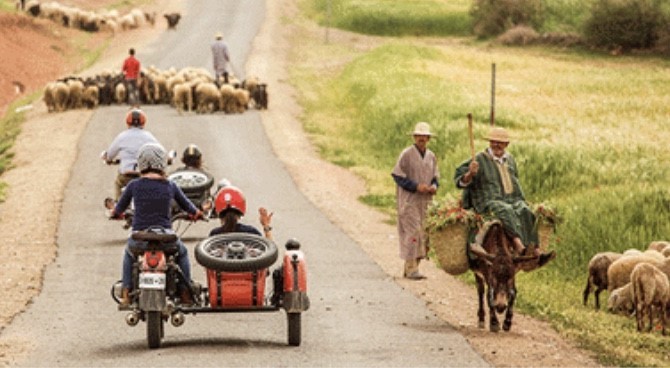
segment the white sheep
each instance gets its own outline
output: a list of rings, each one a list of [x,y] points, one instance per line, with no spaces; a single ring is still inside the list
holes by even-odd
[[[127,90],[124,84],[125,83],[117,83],[114,88],[114,99],[117,103],[122,104],[126,102],[127,98]]]
[[[670,297],[670,282],[666,274],[653,265],[646,263],[641,263],[636,265],[631,274],[631,280],[637,325],[638,332],[644,330],[644,319],[645,315],[649,315],[649,325],[647,331],[651,331],[653,324],[654,306],[660,315],[662,330],[662,334],[665,335],[666,315],[666,310]]]
[[[83,104],[82,101],[83,93],[84,89],[84,85],[82,81],[78,79],[68,79],[67,83],[69,87],[68,108],[74,109],[81,108]]]
[[[191,84],[187,82],[183,82],[174,86],[172,92],[172,102],[175,107],[181,115],[185,107],[189,113],[193,108],[193,98]]]
[[[219,106],[219,102],[221,98],[221,93],[214,83],[206,82],[202,83],[199,83],[196,88],[196,96],[197,104],[196,113],[211,113],[215,111]]]
[[[90,85],[84,88],[82,97],[82,101],[83,105],[89,108],[97,108],[99,101],[99,89],[97,85]]]
[[[634,256],[623,256],[611,264],[607,271],[608,285],[608,291],[611,292],[615,289],[619,288],[630,282],[630,274],[635,266],[639,263],[650,263],[657,266],[661,263],[654,257],[644,254],[640,255]]]
[[[619,314],[630,315],[634,310],[634,306],[632,290],[632,284],[629,282],[623,286],[613,290],[610,294],[608,300],[607,308],[610,312]]]
[[[594,290],[595,306],[596,310],[600,308],[599,295],[602,291],[608,289],[608,283],[607,272],[611,264],[622,256],[622,254],[614,252],[600,252],[592,257],[588,265],[588,274],[586,287],[583,293],[583,305],[587,304],[588,297],[592,290]]]
[[[223,111],[226,113],[230,113],[234,112],[235,106],[234,87],[229,84],[223,84],[220,88],[221,97],[219,104],[219,110]]]
[[[237,88],[234,90],[235,112],[240,113],[245,112],[248,108],[249,103],[250,99],[249,91],[245,89],[241,88]]]
[[[670,248],[670,242],[664,241],[653,241],[648,245],[647,249],[651,250],[655,250],[662,253],[666,248]]]

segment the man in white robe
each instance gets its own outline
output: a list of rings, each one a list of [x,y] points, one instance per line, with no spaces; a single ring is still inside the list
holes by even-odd
[[[414,280],[419,280],[425,278],[419,271],[419,261],[426,257],[426,235],[423,229],[423,222],[425,218],[427,208],[438,187],[439,172],[436,157],[433,152],[428,149],[427,145],[432,135],[429,124],[424,122],[418,122],[412,134],[415,143],[402,151],[393,170],[392,176],[397,185],[398,228],[400,251],[400,258],[405,261],[403,277]]]

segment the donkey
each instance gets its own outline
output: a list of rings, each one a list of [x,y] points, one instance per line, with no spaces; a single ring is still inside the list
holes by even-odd
[[[500,329],[500,324],[497,315],[505,312],[505,318],[502,326],[504,331],[509,331],[512,325],[513,309],[517,293],[515,282],[515,275],[520,270],[531,270],[539,267],[537,256],[512,256],[512,240],[505,232],[502,225],[499,221],[493,221],[485,231],[481,245],[472,245],[471,250],[475,257],[470,263],[469,267],[475,275],[477,287],[479,305],[478,312],[478,327],[483,329],[485,325],[484,296],[486,286],[487,303],[489,308],[489,330],[497,333]]]

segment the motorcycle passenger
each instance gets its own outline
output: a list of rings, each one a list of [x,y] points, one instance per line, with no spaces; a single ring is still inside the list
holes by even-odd
[[[261,232],[253,226],[244,224],[239,222],[240,218],[246,214],[246,200],[244,195],[241,190],[231,185],[228,185],[219,190],[216,196],[215,203],[215,209],[221,221],[221,226],[211,230],[209,236],[234,232],[248,233],[262,236]],[[271,221],[273,214],[272,212],[268,213],[267,208],[259,207],[260,222],[263,228],[264,236],[269,239],[272,239],[272,230]]]
[[[148,143],[141,147],[138,154],[137,165],[141,176],[129,183],[121,196],[112,213],[112,218],[120,218],[132,201],[135,207],[132,223],[132,231],[144,230],[150,227],[160,226],[168,231],[172,231],[170,214],[171,204],[173,200],[185,211],[189,213],[192,220],[202,219],[202,212],[195,207],[176,184],[166,179],[165,169],[167,164],[167,154],[161,145],[154,143]],[[130,302],[129,293],[132,288],[132,265],[134,260],[130,248],[136,249],[141,248],[144,244],[129,237],[123,260],[122,293],[121,307],[127,307]],[[183,272],[186,282],[191,282],[190,267],[187,249],[181,240],[177,240],[179,249],[177,259],[177,263]],[[181,284],[181,304],[192,304],[192,299],[187,289]]]
[[[183,152],[181,160],[184,166],[177,169],[175,172],[190,170],[191,171],[197,171],[202,173],[208,177],[209,185],[200,192],[185,192],[185,194],[196,206],[200,208],[202,207],[202,203],[210,197],[210,191],[213,184],[212,175],[207,172],[203,167],[202,151],[194,144],[189,144]]]
[[[126,115],[126,122],[128,129],[117,135],[105,153],[103,157],[107,164],[112,164],[117,158],[120,162],[117,176],[115,182],[115,199],[118,200],[121,195],[122,188],[126,186],[132,179],[139,177],[139,173],[136,168],[137,164],[137,155],[140,148],[147,143],[158,143],[158,141],[149,131],[143,130],[147,120],[146,114],[140,108],[133,108]]]

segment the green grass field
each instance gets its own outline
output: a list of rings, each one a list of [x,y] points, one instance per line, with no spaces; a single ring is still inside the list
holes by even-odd
[[[532,202],[550,202],[556,205],[564,218],[553,246],[559,257],[544,269],[519,276],[520,298],[518,304],[522,311],[550,321],[563,334],[598,354],[602,363],[612,365],[667,366],[669,340],[656,333],[638,334],[632,319],[594,311],[592,303],[586,308],[580,303],[589,259],[600,250],[623,251],[629,248],[645,248],[651,240],[670,240],[670,213],[669,166],[670,152],[664,146],[670,135],[665,128],[670,111],[670,60],[651,57],[615,57],[578,51],[544,48],[505,48],[458,37],[435,39],[431,32],[421,33],[433,38],[391,37],[370,41],[375,47],[365,48],[344,44],[323,42],[322,34],[305,29],[298,47],[291,79],[300,89],[301,103],[305,107],[304,124],[325,158],[355,172],[366,180],[369,193],[360,200],[385,212],[394,220],[394,184],[389,174],[401,149],[413,142],[408,134],[417,121],[429,121],[437,135],[429,144],[438,157],[442,179],[438,200],[459,195],[451,180],[455,167],[469,156],[466,114],[474,114],[477,151],[488,145],[483,138],[489,127],[491,64],[496,63],[496,123],[510,130],[513,140],[508,150],[516,156],[526,196]],[[397,1],[389,8],[400,8],[423,1]],[[411,25],[423,16],[405,11]],[[365,1],[367,9],[390,2]],[[362,7],[359,2],[343,1],[348,7]],[[329,61],[326,71],[320,66],[324,59]],[[606,304],[607,293],[601,294],[601,304]],[[468,7],[461,8],[463,17]]]

